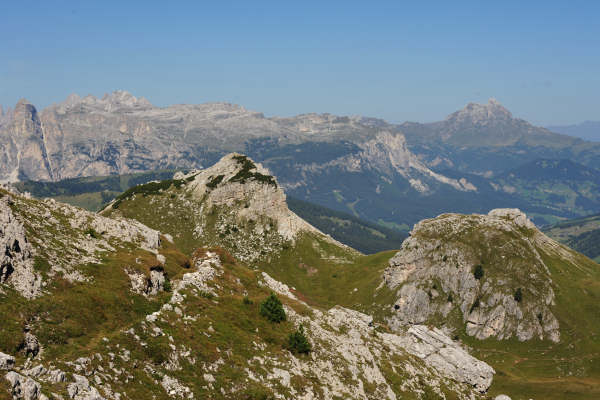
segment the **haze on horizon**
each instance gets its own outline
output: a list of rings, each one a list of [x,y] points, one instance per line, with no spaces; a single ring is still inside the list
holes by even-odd
[[[598,105],[600,58],[600,2],[508,2],[489,4],[478,2],[445,3],[422,5],[379,2],[373,6],[358,2],[303,2],[298,4],[233,2],[227,5],[178,3],[176,8],[157,2],[50,3],[34,1],[25,6],[15,2],[4,4],[0,20],[0,104],[11,107],[23,96],[40,108],[62,101],[71,93],[99,96],[119,88],[160,106],[179,103],[232,102],[269,115],[293,115],[309,112],[327,112],[346,115],[357,114],[383,118],[391,122],[439,120],[470,102],[484,102],[494,96],[516,116],[539,125],[560,125],[600,119]]]

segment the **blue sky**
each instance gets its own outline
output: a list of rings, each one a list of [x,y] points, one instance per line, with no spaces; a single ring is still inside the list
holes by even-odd
[[[11,106],[24,96],[40,108],[62,100],[71,93],[100,95],[121,88],[159,105],[221,101],[237,103],[269,115],[291,115],[307,112],[329,112],[339,114],[359,114],[384,118],[393,122],[439,120],[471,101],[482,102],[493,96],[518,116],[543,125],[600,120],[600,1],[406,2],[301,1],[293,2],[184,2],[122,1],[93,2],[37,1],[2,3],[0,14],[0,104]]]

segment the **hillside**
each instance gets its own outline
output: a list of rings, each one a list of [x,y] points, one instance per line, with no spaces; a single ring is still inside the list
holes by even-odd
[[[376,224],[364,221],[349,214],[341,212],[293,198],[287,197],[287,203],[290,209],[312,225],[324,232],[330,235],[337,240],[365,254],[372,254],[386,250],[399,249],[406,236],[404,233]]]
[[[547,227],[543,230],[546,234],[556,240],[593,259],[597,262],[600,262],[600,215],[591,215],[591,216],[564,221],[555,224]]]
[[[59,397],[76,399],[167,398],[253,399],[258,398],[370,398],[480,398],[492,382],[494,370],[439,331],[423,326],[395,333],[368,315],[331,302],[343,297],[348,304],[357,300],[338,284],[335,290],[308,284],[314,291],[280,282],[274,276],[297,275],[299,283],[337,271],[341,282],[362,280],[361,290],[378,280],[389,255],[365,256],[332,240],[288,210],[276,180],[244,155],[228,155],[211,168],[161,182],[137,186],[117,198],[100,216],[53,200],[38,201],[2,190],[0,217],[6,222],[0,238],[7,248],[1,271],[0,312],[4,323],[0,338],[0,368],[6,371],[0,385],[0,398],[46,399]],[[286,319],[270,323],[271,314],[262,312],[261,304],[273,292],[282,300]],[[302,331],[311,345],[306,355],[290,344],[289,334]],[[290,271],[284,257],[303,256],[306,264],[295,264],[296,271]],[[133,214],[164,230],[158,231],[122,215]]]
[[[400,249],[366,256],[332,239],[290,211],[279,183],[264,167],[247,157],[236,153],[225,156],[212,167],[129,188],[98,215],[50,200],[38,201],[3,191],[1,216],[9,223],[2,236],[7,248],[1,275],[0,312],[7,324],[0,339],[0,368],[9,369],[2,393],[34,393],[33,399],[44,399],[55,393],[75,398],[170,398],[423,398],[481,398],[505,393],[518,398],[576,399],[596,397],[600,373],[596,301],[600,294],[599,265],[544,236],[519,210],[495,210],[486,215],[447,214],[418,223]],[[273,292],[282,300],[286,320],[275,324],[262,316],[260,304]],[[301,325],[311,347],[308,354],[296,352],[287,340]]]
[[[583,399],[598,394],[596,389],[600,376],[595,366],[600,358],[600,349],[597,344],[600,323],[595,312],[595,300],[600,294],[600,271],[595,263],[546,237],[522,213],[512,210],[496,210],[487,215],[469,215],[449,214],[417,224],[397,255],[388,252],[365,257],[343,248],[312,230],[301,233],[287,246],[273,237],[263,253],[255,252],[251,264],[297,291],[306,304],[349,307],[373,316],[375,322],[398,334],[416,326],[433,326],[455,340],[468,344],[472,351],[497,370],[489,393],[525,394],[531,397]],[[171,187],[162,194],[126,194],[116,208],[109,206],[103,213],[146,219],[148,226],[166,231],[185,240],[185,233],[194,227],[197,232],[212,231],[216,225],[200,216],[197,223],[188,226],[185,218],[173,215],[166,221],[155,220],[141,214],[146,209],[184,208],[202,210],[202,215],[213,215],[214,199],[231,198],[227,193],[252,193],[234,189],[239,169],[229,170],[230,161],[219,167],[223,160],[212,169],[179,177],[197,183],[182,189]],[[240,257],[248,256],[236,246],[259,232],[264,236],[266,227],[273,233],[280,222],[263,221],[262,229],[246,225],[242,216],[244,212],[218,207],[217,215],[229,214],[211,240]],[[276,182],[260,176],[262,169],[255,165],[259,178],[270,192],[276,191]],[[482,276],[476,277],[478,266],[482,268]],[[253,243],[264,243],[262,239],[254,237]],[[248,208],[251,214],[254,207],[250,201]],[[189,202],[178,205],[182,198]],[[220,189],[225,192],[211,193]]]
[[[492,210],[488,215],[445,214],[433,219],[425,220],[416,225],[398,253],[392,259],[384,274],[385,284],[395,292],[394,301],[386,305],[392,314],[387,320],[393,328],[414,324],[427,324],[439,327],[472,346],[476,355],[494,367],[497,372],[493,389],[511,394],[518,393],[526,398],[592,398],[598,395],[600,352],[598,337],[600,333],[600,320],[597,311],[597,300],[600,295],[600,267],[591,260],[552,240],[541,232],[518,210]]]

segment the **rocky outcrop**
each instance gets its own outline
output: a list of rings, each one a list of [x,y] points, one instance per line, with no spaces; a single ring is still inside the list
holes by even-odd
[[[14,357],[1,352],[0,353],[0,370],[8,370],[13,368],[15,364],[15,359]]]
[[[422,360],[429,366],[435,369],[440,375],[458,382],[469,384],[481,392],[486,392],[492,382],[495,370],[487,364],[473,357],[456,342],[450,339],[444,332],[436,328],[432,329],[424,325],[414,325],[405,330],[401,330],[395,334],[381,333],[375,331],[372,317],[359,312],[341,307],[336,307],[323,314],[316,312],[317,320],[309,322],[310,330],[317,337],[322,330],[314,326],[320,320],[337,329],[352,329],[364,337],[370,336],[379,339],[387,346],[398,351],[404,351]],[[263,271],[262,275],[266,285],[276,293],[295,299],[288,286],[272,278]],[[354,340],[347,344],[351,347],[364,345],[356,340],[356,334],[348,333]],[[344,346],[337,343],[336,347],[340,347],[340,351],[357,352],[356,348],[352,350],[344,350]]]
[[[89,380],[85,377],[77,374],[73,374],[74,382],[70,383],[67,387],[67,392],[70,398],[74,400],[107,400],[103,397],[102,397],[96,388],[90,385]]]
[[[103,254],[115,251],[119,248],[135,246],[156,254],[161,243],[160,232],[149,228],[137,221],[121,218],[109,218],[49,199],[41,201],[30,199],[12,192],[0,190],[0,247],[2,251],[0,258],[0,284],[10,286],[27,299],[43,295],[43,289],[48,282],[58,275],[71,282],[81,282],[89,280],[78,267],[90,263],[99,263]],[[36,264],[45,270],[44,276],[36,268]],[[157,284],[160,278],[156,276],[154,280]]]
[[[560,337],[558,321],[551,310],[554,303],[553,283],[549,271],[538,250],[540,245],[548,252],[553,246],[552,241],[536,229],[523,213],[515,209],[492,210],[488,215],[468,215],[446,214],[433,219],[422,221],[414,227],[409,238],[403,243],[402,248],[390,261],[390,265],[384,273],[384,282],[397,293],[397,300],[392,306],[391,325],[398,327],[413,324],[428,323],[434,319],[452,321],[451,315],[458,315],[465,327],[467,334],[480,339],[491,337],[505,339],[515,336],[522,341],[537,338],[558,341]],[[449,323],[447,328],[454,329],[459,327]]]
[[[39,342],[36,336],[32,334],[28,329],[25,333],[23,341],[21,347],[23,351],[27,357],[35,358],[40,353],[41,347]]]
[[[133,270],[126,271],[130,279],[132,290],[135,293],[142,294],[148,296],[154,296],[165,289],[166,276],[163,268],[159,266],[150,268],[149,275]]]
[[[258,220],[266,217],[276,223],[277,232],[287,240],[292,240],[301,231],[307,231],[321,234],[320,232],[288,209],[285,194],[269,171],[246,156],[237,153],[233,153],[224,157],[217,163],[211,167],[198,172],[193,172],[181,179],[193,179],[188,185],[188,190],[192,191],[197,199],[204,199],[205,207],[209,209],[213,207],[234,207],[235,219]],[[259,231],[266,228],[260,224],[255,228]]]
[[[441,374],[457,381],[467,383],[471,385],[481,392],[485,392],[491,385],[495,371],[488,364],[473,357],[456,342],[451,339],[437,327],[432,329],[424,325],[413,325],[407,331],[405,335],[397,336],[387,336],[388,340],[397,341],[410,353],[422,359]]]
[[[25,229],[23,225],[15,216],[10,206],[12,200],[7,196],[3,196],[0,200],[0,248],[2,251],[0,258],[0,283],[9,284],[23,296],[29,298],[35,297],[41,293],[42,285],[42,279],[40,275],[35,272],[33,267],[34,261],[34,257],[32,245],[27,239]]]
[[[47,396],[42,393],[40,384],[30,378],[13,371],[9,371],[5,376],[5,379],[8,380],[11,386],[11,392],[14,399],[33,400],[48,400]]]
[[[333,244],[341,255],[359,255],[357,251],[336,241],[299,217],[288,208],[285,194],[274,177],[260,164],[241,154],[233,153],[221,158],[215,165],[200,171],[194,170],[187,174],[176,173],[173,180],[142,185],[123,195],[103,209],[101,214],[115,218],[122,216],[134,216],[131,211],[141,207],[152,207],[158,218],[140,219],[155,228],[170,234],[177,243],[181,238],[192,236],[195,246],[222,246],[238,259],[245,262],[251,262],[268,257],[295,243],[298,238],[310,235],[317,239],[315,243]],[[328,256],[323,249],[323,258]]]

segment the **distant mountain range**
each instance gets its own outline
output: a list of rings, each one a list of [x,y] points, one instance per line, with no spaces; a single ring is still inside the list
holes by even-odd
[[[350,214],[356,217],[405,232],[418,220],[447,212],[487,212],[490,208],[519,207],[532,215],[538,224],[600,211],[595,201],[587,202],[584,186],[575,191],[580,201],[556,203],[552,195],[564,195],[553,188],[545,199],[532,201],[530,183],[527,179],[517,185],[506,173],[520,166],[540,160],[569,160],[594,172],[600,165],[600,144],[552,132],[516,118],[493,98],[486,104],[470,104],[439,122],[424,124],[415,123],[391,124],[383,120],[358,116],[337,116],[329,114],[306,114],[284,118],[278,117],[266,118],[262,113],[225,103],[210,103],[198,105],[177,105],[161,108],[121,90],[101,97],[71,95],[64,102],[50,106],[39,112],[25,99],[0,116],[0,181],[56,181],[77,177],[126,174],[159,170],[204,168],[231,151],[243,152],[264,165],[277,176],[286,193],[296,198]],[[535,187],[541,187],[541,180],[535,179]]]
[[[548,127],[549,130],[576,137],[595,142],[600,142],[600,121],[586,121],[579,124],[568,125],[558,126],[554,126]]]

